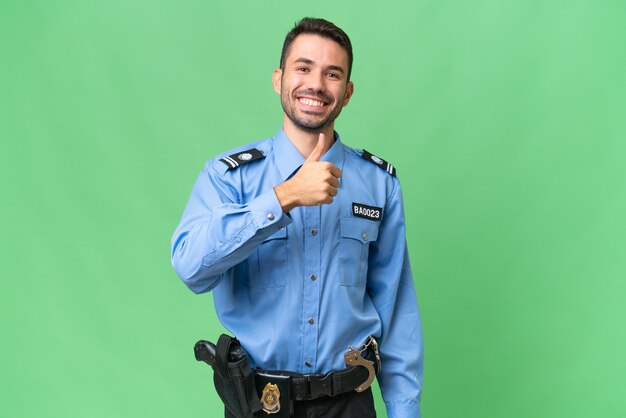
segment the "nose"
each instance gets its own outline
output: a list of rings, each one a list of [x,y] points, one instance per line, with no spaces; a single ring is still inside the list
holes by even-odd
[[[324,92],[325,90],[325,81],[324,76],[321,71],[315,71],[317,72],[312,72],[308,78],[308,87],[313,90],[318,91]]]

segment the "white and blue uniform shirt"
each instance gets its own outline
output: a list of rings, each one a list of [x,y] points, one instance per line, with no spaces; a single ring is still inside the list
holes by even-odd
[[[360,346],[371,334],[379,340],[382,370],[377,376],[390,418],[419,416],[423,361],[421,324],[406,244],[402,192],[393,167],[368,153],[345,146],[336,133],[334,145],[320,158],[343,170],[338,193],[330,205],[296,207],[284,215],[273,188],[292,177],[305,160],[281,129],[274,137],[243,146],[210,160],[199,175],[180,223],[172,239],[172,264],[184,283],[197,294],[213,290],[215,308],[222,324],[238,338],[250,356],[251,366],[269,370],[289,370],[301,373],[322,373],[346,368],[343,356],[350,346]]]

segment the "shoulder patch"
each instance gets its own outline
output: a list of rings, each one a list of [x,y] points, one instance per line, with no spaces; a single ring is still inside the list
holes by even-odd
[[[372,154],[365,150],[363,150],[362,157],[366,160],[374,164],[383,169],[393,176],[396,176],[396,169],[391,164],[384,160]]]
[[[227,165],[229,169],[233,169],[240,166],[259,159],[265,158],[265,156],[259,149],[253,148],[248,150],[239,152],[222,158],[219,160]]]

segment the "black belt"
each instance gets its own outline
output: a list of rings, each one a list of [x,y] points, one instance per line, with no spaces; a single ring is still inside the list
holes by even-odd
[[[324,396],[335,396],[353,391],[368,379],[369,373],[365,367],[358,366],[330,372],[326,374],[302,374],[286,371],[273,371],[255,370],[255,379],[257,383],[257,387],[263,387],[268,383],[275,383],[279,381],[290,388],[291,395],[291,399],[296,401],[311,400]],[[364,358],[374,362],[374,370],[379,372],[380,368],[379,361],[373,349],[368,347],[363,354]]]

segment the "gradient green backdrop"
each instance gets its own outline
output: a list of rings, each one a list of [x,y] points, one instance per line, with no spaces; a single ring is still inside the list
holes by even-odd
[[[36,1],[3,0],[0,4],[1,274],[0,417],[218,417],[222,412],[207,367],[194,361],[191,347],[198,338],[215,338],[221,331],[212,308],[212,295],[195,296],[181,284],[169,264],[169,241],[203,162],[217,153],[272,134],[279,128],[282,113],[270,79],[285,33],[299,17],[310,15],[328,18],[344,28],[353,40],[355,95],[336,125],[347,144],[368,149],[395,164],[404,188],[410,249],[423,320],[426,360],[423,406],[424,418],[526,418],[623,417],[626,412],[626,4],[623,0],[516,1],[228,2],[182,0]],[[385,418],[383,403],[377,398],[380,416]]]

